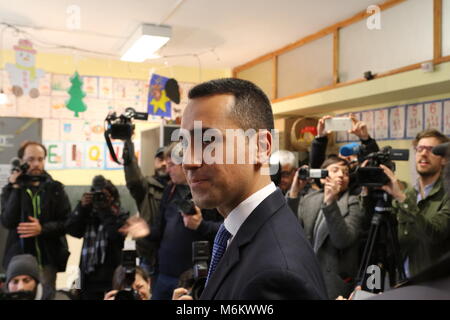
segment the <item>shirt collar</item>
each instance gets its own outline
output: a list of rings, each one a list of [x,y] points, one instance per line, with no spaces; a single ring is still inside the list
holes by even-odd
[[[235,208],[233,209],[224,221],[225,228],[229,231],[232,236],[229,241],[231,243],[232,238],[236,235],[241,226],[248,217],[259,204],[266,198],[276,190],[275,184],[272,181],[271,183],[254,193],[249,197],[242,202]]]

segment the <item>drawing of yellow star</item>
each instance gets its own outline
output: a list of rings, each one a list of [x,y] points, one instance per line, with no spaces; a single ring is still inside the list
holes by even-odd
[[[162,92],[161,90],[161,96],[159,100],[157,100],[154,98],[153,97],[150,103],[152,106],[153,104],[153,114],[155,114],[159,111],[157,110],[161,110],[165,113],[167,112],[166,107],[166,103],[171,100],[166,96],[166,93],[164,89]]]

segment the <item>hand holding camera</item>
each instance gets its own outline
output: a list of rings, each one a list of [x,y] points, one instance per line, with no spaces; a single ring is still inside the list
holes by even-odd
[[[200,225],[203,219],[202,216],[200,208],[199,208],[195,206],[195,214],[186,213],[182,212],[181,213],[185,227],[192,230],[196,230]]]
[[[390,181],[386,184],[381,187],[381,189],[389,194],[399,202],[403,202],[406,198],[406,196],[401,189],[398,180],[395,176],[394,174],[387,166],[380,164],[380,168],[382,168],[386,176],[388,177]]]
[[[331,177],[327,177],[325,178],[324,191],[324,202],[327,206],[334,202],[338,197],[338,195],[340,191],[340,186],[335,179],[329,178]]]
[[[298,169],[297,170],[294,176],[294,178],[291,187],[289,191],[289,197],[292,198],[297,198],[300,192],[304,189],[308,182],[308,181],[309,180],[300,178],[299,173],[300,173],[300,169],[308,169],[308,166],[305,165]]]

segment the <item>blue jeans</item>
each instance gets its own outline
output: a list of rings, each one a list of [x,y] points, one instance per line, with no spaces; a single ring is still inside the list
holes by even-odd
[[[172,298],[173,290],[178,287],[179,278],[166,275],[158,273],[159,274],[155,274],[155,284],[153,287],[152,298],[150,299],[155,300],[171,300]]]

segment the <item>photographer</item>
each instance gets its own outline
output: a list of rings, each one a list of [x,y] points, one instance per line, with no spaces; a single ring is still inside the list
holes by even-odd
[[[150,288],[151,281],[149,275],[145,271],[145,270],[137,266],[135,272],[135,277],[134,281],[132,285],[132,289],[137,293],[139,300],[150,300],[151,295]],[[115,300],[117,294],[120,290],[124,290],[126,286],[126,272],[124,267],[120,265],[115,269],[112,281],[112,290],[105,294],[104,300]]]
[[[156,241],[159,245],[155,282],[152,288],[152,300],[171,300],[173,290],[177,287],[180,274],[193,266],[192,259],[192,242],[204,240],[213,241],[222,219],[216,210],[201,210],[196,207],[194,212],[181,212],[180,202],[190,197],[190,191],[182,166],[174,163],[171,158],[172,152],[181,152],[181,145],[177,143],[172,143],[165,152],[165,158],[171,182],[165,189],[161,202],[160,211],[160,220],[150,226],[141,218],[131,217],[123,230],[134,238],[146,236],[146,241]]]
[[[347,296],[353,288],[359,262],[358,251],[364,215],[361,209],[357,196],[350,195],[348,188],[349,182],[349,169],[347,160],[337,157],[328,158],[320,168],[328,170],[328,177],[320,179],[324,186],[323,190],[316,191],[303,197],[297,209],[299,219],[304,228],[306,236],[312,245],[322,269],[329,298],[334,299],[340,295]]]
[[[124,150],[123,154],[124,162],[124,169],[127,188],[135,201],[139,212],[139,216],[143,218],[149,225],[155,225],[159,219],[159,208],[164,189],[170,179],[167,173],[167,166],[164,157],[164,148],[159,148],[156,153],[154,158],[155,174],[150,177],[144,177],[138,165],[134,152],[134,146],[131,140],[124,141]],[[156,263],[156,254],[157,250],[156,243],[142,239],[137,239],[136,243],[139,256],[141,259],[141,265],[147,272],[152,277]]]
[[[293,180],[296,172],[297,167],[295,156],[293,153],[287,150],[278,150],[271,155],[270,160],[271,164],[279,165],[280,175],[280,181],[278,185],[277,185],[285,195],[291,186]]]
[[[107,180],[102,176],[96,176],[93,180],[93,185],[90,192],[83,194],[80,202],[75,209],[70,215],[66,224],[67,232],[71,235],[78,238],[84,238],[83,243],[80,261],[81,295],[81,300],[102,300],[105,292],[109,290],[111,286],[111,278],[116,267],[120,264],[121,258],[121,252],[124,241],[124,236],[118,231],[124,224],[129,215],[120,208],[120,199],[118,191],[111,181]]]
[[[69,254],[65,233],[64,224],[71,209],[69,200],[62,184],[54,179],[44,170],[47,153],[46,149],[42,144],[32,141],[25,141],[18,151],[21,166],[13,168],[12,174],[8,179],[8,184],[3,188],[1,196],[1,221],[4,227],[9,230],[3,261],[4,269],[15,255],[27,253],[35,256],[41,269],[42,284],[55,289],[57,272],[64,272]]]
[[[415,157],[416,170],[419,176],[417,183],[403,192],[394,173],[384,165],[379,165],[391,181],[381,188],[393,197],[392,206],[398,222],[398,235],[402,257],[406,274],[409,277],[415,275],[438,260],[442,255],[450,250],[450,200],[444,189],[442,175],[445,164],[445,157],[436,155],[431,152],[432,148],[449,140],[446,136],[434,129],[430,129],[418,133],[413,143],[414,148],[416,152]]]
[[[325,129],[325,120],[333,118],[328,115],[323,117],[318,121],[317,130],[318,134],[313,141],[311,145],[310,162],[311,168],[319,168],[325,160],[328,141],[327,132]],[[349,132],[359,137],[362,146],[364,147],[362,156],[379,151],[379,147],[374,139],[370,137],[366,123],[362,121],[357,120],[355,116],[351,115],[350,117],[352,121],[352,128]],[[349,188],[352,194],[358,195],[361,191],[361,189],[357,184],[353,174],[358,162],[357,155],[347,156],[338,155],[350,162],[350,184]]]

